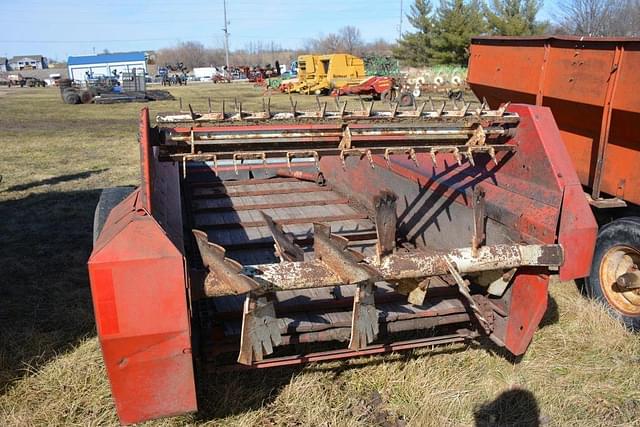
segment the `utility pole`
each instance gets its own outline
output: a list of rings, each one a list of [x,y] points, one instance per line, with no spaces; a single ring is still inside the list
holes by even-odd
[[[224,26],[223,31],[225,35],[225,39],[224,43],[225,47],[225,54],[226,72],[230,74],[229,63],[229,43],[228,38],[229,40],[228,24],[227,17],[226,0],[223,0],[224,20]]]
[[[403,0],[400,0],[400,12],[399,31],[399,35],[398,40],[402,39],[402,30],[403,12]]]

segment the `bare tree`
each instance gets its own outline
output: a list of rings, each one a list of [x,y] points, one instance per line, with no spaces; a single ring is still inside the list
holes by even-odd
[[[359,53],[364,44],[362,39],[361,34],[359,29],[353,26],[345,26],[339,30],[339,37],[346,52],[352,54]]]
[[[561,31],[571,34],[593,36],[631,36],[639,34],[640,14],[640,0],[570,0],[560,6],[558,23]]]

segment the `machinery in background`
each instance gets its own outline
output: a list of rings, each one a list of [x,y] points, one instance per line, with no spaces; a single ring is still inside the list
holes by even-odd
[[[291,93],[294,92],[318,95],[330,93],[332,89],[342,87],[349,84],[359,84],[366,75],[363,60],[355,56],[347,54],[329,54],[327,55],[301,55],[298,59],[297,69],[298,71],[296,81],[292,83],[282,83],[286,86],[281,86],[281,90]]]

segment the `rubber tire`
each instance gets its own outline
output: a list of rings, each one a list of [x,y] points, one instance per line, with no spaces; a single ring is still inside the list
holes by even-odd
[[[65,91],[63,95],[63,99],[66,104],[72,104],[70,105],[78,104],[82,101],[80,97],[76,92],[72,91]]]
[[[400,95],[399,104],[402,107],[406,107],[414,105],[415,101],[415,97],[410,93],[405,93]]]
[[[94,245],[103,228],[107,218],[109,215],[112,209],[133,192],[134,187],[116,187],[106,188],[102,190],[101,194],[94,213],[93,236],[93,243]]]
[[[616,245],[626,245],[640,250],[640,217],[624,217],[611,222],[600,228],[597,238],[595,252],[589,277],[585,281],[585,292],[591,297],[603,303],[609,310],[614,317],[618,319],[631,329],[636,331],[640,330],[640,316],[630,316],[621,314],[613,307],[608,302],[604,295],[600,285],[599,272],[601,262],[604,255],[610,248]]]

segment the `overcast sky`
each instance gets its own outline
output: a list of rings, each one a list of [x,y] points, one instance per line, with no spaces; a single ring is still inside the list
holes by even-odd
[[[61,61],[71,55],[85,55],[106,50],[113,51],[153,50],[191,40],[199,41],[209,47],[223,47],[223,0],[156,0],[148,1],[124,0],[0,0],[0,56],[41,54]],[[266,43],[273,42],[285,48],[301,47],[306,39],[333,32],[346,25],[353,25],[359,28],[365,41],[381,38],[391,41],[397,38],[400,15],[400,0],[227,0],[231,50],[243,48],[251,41],[261,40]],[[553,12],[552,0],[548,0],[540,17],[547,20]],[[404,0],[405,14],[413,0]],[[409,25],[404,17],[403,30],[410,30]]]

